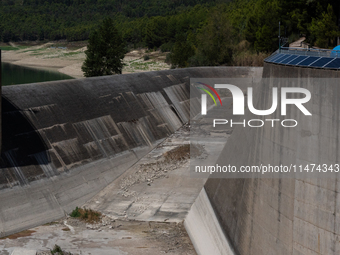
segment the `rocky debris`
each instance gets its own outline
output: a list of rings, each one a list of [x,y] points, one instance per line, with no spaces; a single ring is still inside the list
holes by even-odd
[[[169,177],[168,173],[177,169],[188,163],[190,158],[197,157],[205,159],[208,155],[203,145],[195,144],[185,144],[176,147],[173,149],[164,153],[161,157],[157,157],[153,159],[153,162],[138,165],[135,173],[128,176],[124,178],[121,182],[120,186],[121,190],[120,194],[125,197],[130,197],[132,196],[136,198],[134,202],[136,202],[140,199],[135,191],[131,191],[129,188],[137,184],[144,183],[150,187],[154,181],[158,179],[165,178]]]
[[[181,133],[186,132],[190,132],[190,120],[189,122],[183,125],[179,130],[179,132],[183,132]]]
[[[73,227],[74,228],[87,229],[100,231],[103,229],[114,229],[121,225],[116,223],[116,218],[103,214],[102,213],[100,220],[97,222],[91,222],[91,223],[84,221],[79,218],[75,218],[67,216],[66,218],[60,220],[59,226],[60,225],[65,225],[65,223],[69,226]]]
[[[121,220],[115,219],[107,215],[103,215],[100,222],[92,224],[87,223],[77,218],[65,217],[56,222],[39,227],[40,236],[37,240],[41,240],[41,235],[46,234],[46,228],[53,230],[54,241],[58,246],[50,247],[45,245],[43,249],[37,251],[37,255],[73,255],[88,254],[88,250],[84,251],[87,247],[82,245],[88,241],[88,236],[105,237],[104,239],[109,239],[103,242],[113,242],[124,243],[123,247],[119,247],[125,255],[125,249],[135,248],[136,254],[148,254],[141,252],[140,248],[142,242],[144,247],[153,250],[152,254],[156,254],[154,251],[157,250],[158,254],[196,255],[194,248],[186,232],[182,222],[178,223],[172,222],[168,222],[166,218],[163,222],[151,222],[131,220]],[[61,231],[65,221],[75,229],[75,233]],[[30,242],[30,238],[24,242],[26,245]],[[94,240],[90,243],[95,247]],[[64,243],[69,240],[70,244]],[[93,254],[101,254],[100,253],[91,253]],[[62,240],[60,244],[58,240]],[[115,247],[114,245],[109,247]],[[62,232],[60,237],[60,232]]]
[[[53,254],[49,251],[39,251],[38,250],[37,255],[50,255]]]
[[[170,254],[184,255],[185,254],[195,255],[196,253],[187,233],[184,227],[183,223],[175,223],[165,222],[161,223],[157,222],[149,222],[149,228],[150,226],[149,235],[149,240],[156,240],[164,243],[164,248],[163,253]]]
[[[135,184],[144,183],[150,186],[156,179],[164,178],[168,178],[168,172],[172,171],[183,165],[185,162],[181,161],[177,162],[173,161],[171,162],[167,162],[163,161],[158,161],[154,163],[143,164],[139,165],[138,170],[133,174],[123,179],[120,186],[121,190],[122,190],[121,195],[125,197],[133,196],[137,196],[135,192],[128,189]]]
[[[113,229],[117,227],[116,220],[111,217],[107,216],[108,215],[103,215],[100,222],[96,223],[91,223],[93,224],[88,223],[86,224],[86,228],[89,229],[101,231],[103,229]]]
[[[150,204],[142,202],[148,197],[143,197],[143,195],[138,192],[134,191],[133,186],[143,184],[147,187],[153,185],[156,180],[161,179],[168,178],[171,172],[184,167],[189,167],[189,162],[190,158],[195,158],[204,159],[208,157],[208,154],[202,144],[190,144],[189,138],[190,132],[190,124],[186,124],[155,148],[154,153],[149,153],[146,163],[141,163],[134,166],[133,173],[126,176],[120,181],[120,190],[118,194],[125,198],[133,198],[132,203],[138,203],[143,205],[134,206],[133,210],[129,210],[129,215],[125,212],[118,215],[119,217],[128,218],[128,216],[134,217],[143,213],[149,208]],[[183,136],[188,140],[183,142]],[[181,137],[177,144],[176,142],[179,137]]]
[[[69,225],[73,227],[82,227],[86,225],[86,222],[85,222],[81,220],[76,219],[78,218],[67,217],[66,223],[68,224],[66,225]],[[63,223],[65,226],[65,219]]]
[[[186,254],[195,255],[196,253],[192,245],[189,237],[186,232],[184,227],[183,222],[178,223],[172,222],[167,222],[168,219],[165,219],[164,222],[144,222],[133,220],[122,220],[124,219],[114,220],[108,216],[104,216],[101,223],[95,224],[87,224],[85,228],[97,231],[106,231],[133,230],[133,232],[143,233],[149,241],[156,241],[162,243],[163,251],[165,253],[173,254],[182,255]],[[133,239],[129,236],[125,236],[121,239]]]

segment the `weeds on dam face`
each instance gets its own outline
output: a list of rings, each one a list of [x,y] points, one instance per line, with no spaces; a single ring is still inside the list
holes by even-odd
[[[74,209],[70,215],[71,217],[76,218],[80,218],[80,219],[90,223],[99,222],[101,218],[102,214],[99,212],[95,211],[91,209],[82,208],[76,207],[76,209]]]
[[[164,154],[165,161],[166,163],[170,163],[174,161],[183,161],[188,159],[191,157],[197,157],[201,155],[205,151],[202,145],[198,144],[186,144],[180,146],[165,153]]]
[[[54,250],[50,250],[51,254],[54,255],[72,255],[72,253],[63,251],[61,247],[57,245],[55,245],[53,249]]]
[[[190,144],[185,144],[171,150],[165,153],[164,154],[165,162],[167,162],[167,163],[175,160],[176,161],[180,161],[188,159],[190,156]]]

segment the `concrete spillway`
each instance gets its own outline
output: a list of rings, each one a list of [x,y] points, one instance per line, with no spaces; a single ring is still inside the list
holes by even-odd
[[[4,87],[2,98],[3,136],[0,182],[0,237],[59,218],[90,199],[134,164],[164,138],[171,134],[189,119],[189,78],[257,77],[263,69],[218,67],[220,68],[195,68],[46,83]],[[287,178],[209,179],[186,219],[186,227],[199,254],[234,254],[238,255],[289,254],[340,254],[340,245],[338,177],[330,178]],[[304,83],[305,87],[312,92],[312,99],[308,106],[314,116],[309,118],[290,112],[300,122],[296,129],[285,129],[281,127],[256,129],[236,127],[216,163],[222,165],[229,164],[237,166],[262,164],[339,163],[339,88],[334,79],[327,83]],[[340,74],[336,71],[265,64],[262,77],[269,78],[269,83],[262,83],[256,88],[257,98],[256,109],[270,109],[271,100],[262,100],[260,95],[267,95],[270,88],[286,86],[285,82],[276,84],[276,78],[338,78]]]
[[[214,78],[231,77],[250,77],[261,73],[261,68],[243,68],[214,67],[210,68],[194,68],[94,78],[2,87],[2,117],[3,123],[2,158],[0,176],[0,237],[60,218],[77,206],[82,205],[135,163],[158,143],[189,120],[189,78],[194,77]]]
[[[261,178],[239,179],[209,179],[204,187],[221,227],[234,250],[234,254],[244,255],[283,254],[281,255],[294,254],[304,255],[311,254],[340,254],[340,243],[339,212],[340,198],[338,194],[339,186],[339,181],[336,175],[331,178],[285,178],[265,179]],[[340,155],[339,128],[339,86],[335,79],[321,82],[308,81],[304,86],[312,93],[312,99],[308,106],[312,110],[313,116],[308,118],[301,114],[290,113],[299,121],[299,125],[293,129],[282,128],[282,126],[257,128],[236,128],[217,162],[221,165],[231,164],[237,166],[244,165],[277,164],[302,164],[315,163],[338,164]],[[267,109],[271,108],[271,102],[264,99],[272,87],[281,87],[288,86],[283,81],[277,82],[276,78],[339,78],[339,71],[294,67],[271,64],[265,64],[262,77],[269,78],[271,82],[261,85],[256,109]]]

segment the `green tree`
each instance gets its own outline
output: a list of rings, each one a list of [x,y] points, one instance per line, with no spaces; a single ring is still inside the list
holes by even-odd
[[[237,38],[233,37],[233,29],[230,24],[229,20],[227,18],[226,14],[219,11],[214,11],[209,18],[207,22],[207,25],[203,27],[197,37],[198,49],[198,55],[204,55],[207,61],[205,64],[210,66],[217,65],[230,64],[232,60],[232,56],[233,46]]]
[[[166,18],[162,17],[152,17],[148,22],[146,26],[144,31],[145,35],[144,39],[145,43],[148,48],[152,48],[161,46],[164,41],[165,43],[165,39],[167,27],[167,23]]]
[[[280,2],[279,0],[257,0],[253,8],[253,12],[251,12],[246,25],[245,32],[245,39],[251,43],[252,43],[256,51],[265,51],[270,52],[276,50],[278,47],[278,29],[279,21],[281,21],[281,24],[285,23],[285,20],[281,20],[280,18],[282,12]]]
[[[173,66],[182,68],[188,66],[188,59],[192,56],[193,56],[195,52],[193,46],[187,40],[186,35],[182,34],[177,36],[177,39],[174,45],[170,54],[170,59],[171,63]]]
[[[85,52],[86,58],[82,66],[82,70],[85,77],[99,76],[117,74],[121,74],[123,66],[123,62],[122,61],[126,52],[125,45],[120,34],[114,25],[112,19],[106,18],[103,22],[99,28],[99,30],[91,34],[87,48]]]
[[[272,31],[269,26],[265,25],[262,28],[258,29],[257,33],[256,31],[256,40],[254,46],[255,50],[259,52],[264,52],[270,50],[275,49],[277,40],[273,35]]]
[[[336,17],[334,14],[332,5],[328,5],[327,10],[327,12],[322,13],[322,17],[319,19],[313,19],[313,20],[309,28],[311,35],[315,41],[316,45],[320,47],[327,48],[331,45],[334,44],[336,38],[340,35],[338,27],[336,24]]]

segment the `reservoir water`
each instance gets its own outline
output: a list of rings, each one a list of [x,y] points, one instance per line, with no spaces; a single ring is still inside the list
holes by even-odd
[[[24,84],[41,82],[58,80],[73,79],[73,78],[69,76],[55,71],[51,71],[32,68],[15,65],[7,63],[2,63],[2,86],[9,85]]]

